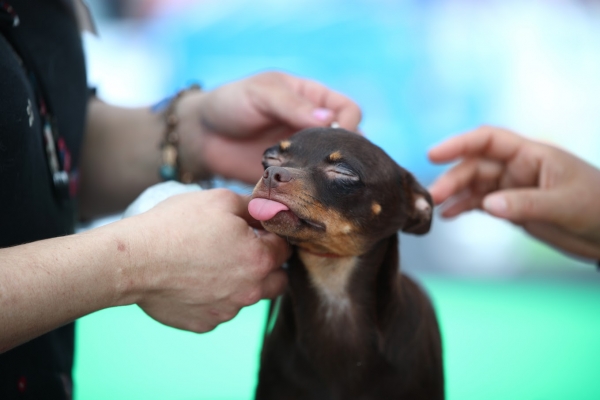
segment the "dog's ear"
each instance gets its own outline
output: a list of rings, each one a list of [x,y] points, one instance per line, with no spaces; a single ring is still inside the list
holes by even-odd
[[[420,185],[411,173],[404,171],[404,185],[406,192],[406,198],[408,202],[407,207],[408,213],[406,221],[402,229],[403,232],[421,235],[427,233],[430,229],[433,211],[433,203],[432,198],[428,191]]]

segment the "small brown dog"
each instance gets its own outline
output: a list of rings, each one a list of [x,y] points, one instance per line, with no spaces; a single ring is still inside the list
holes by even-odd
[[[434,311],[426,295],[412,280],[400,272],[397,231],[423,234],[429,231],[432,214],[432,199],[410,173],[399,166],[382,150],[361,136],[341,129],[314,128],[303,131],[267,150],[263,156],[264,175],[255,187],[249,209],[252,216],[261,221],[265,229],[286,238],[296,248],[288,266],[290,286],[277,307],[271,307],[272,330],[266,335],[262,352],[260,373],[256,396],[260,400],[282,400],[421,399],[444,399],[444,382],[440,335]]]

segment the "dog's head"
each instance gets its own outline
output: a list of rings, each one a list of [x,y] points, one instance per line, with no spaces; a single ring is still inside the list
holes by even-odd
[[[384,151],[361,136],[341,129],[325,128],[310,128],[302,131],[277,145],[266,150],[263,156],[264,174],[256,186],[249,207],[251,215],[262,222],[265,229],[288,239],[290,243],[312,253],[345,256],[357,256],[365,253],[376,243],[400,230],[417,234],[428,233],[431,222],[433,204],[429,194],[410,173],[393,161]]]

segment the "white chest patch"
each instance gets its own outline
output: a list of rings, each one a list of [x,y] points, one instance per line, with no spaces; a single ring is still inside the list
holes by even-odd
[[[351,304],[348,290],[348,286],[353,273],[357,264],[357,257],[345,257],[335,258],[323,257],[302,251],[299,251],[299,257],[304,264],[308,272],[312,284],[321,299],[321,303],[324,308],[325,315],[328,319],[348,314]]]

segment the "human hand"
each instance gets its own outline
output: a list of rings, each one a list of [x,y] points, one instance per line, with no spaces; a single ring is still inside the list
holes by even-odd
[[[442,213],[443,217],[452,217],[469,210],[480,208],[494,216],[508,220],[523,227],[530,234],[565,251],[588,258],[600,259],[600,170],[569,153],[553,146],[530,140],[503,129],[491,127],[482,127],[473,131],[450,139],[430,150],[428,158],[435,163],[443,163],[460,160],[458,164],[442,175],[429,189],[436,204],[447,201]]]
[[[361,118],[360,109],[354,102],[316,82],[277,72],[267,72],[225,85],[209,92],[201,93],[189,93],[182,98],[178,106],[180,141],[180,154],[182,170],[194,172],[207,170],[223,177],[255,184],[262,174],[261,158],[265,149],[304,128],[316,126],[326,126],[335,121],[348,130],[356,131]]]
[[[262,298],[272,298],[280,294],[286,286],[287,276],[280,267],[290,255],[290,249],[286,242],[274,234],[252,228],[249,224],[253,222],[247,211],[248,199],[223,188],[173,196],[147,212],[125,219],[114,224],[114,229],[127,232],[129,244],[123,247],[129,249],[131,264],[125,271],[124,282],[130,282],[131,287],[124,288],[126,303],[136,303],[151,317],[167,325],[196,332],[206,332],[215,328],[219,323],[232,319],[242,307],[256,303]]]

